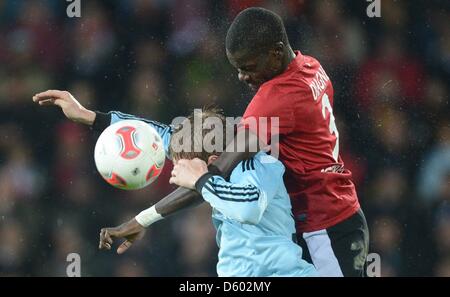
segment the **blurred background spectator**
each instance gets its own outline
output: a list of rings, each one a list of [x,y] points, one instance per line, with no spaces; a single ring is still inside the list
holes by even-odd
[[[239,11],[250,6],[261,6],[274,10],[283,17],[293,47],[318,58],[332,79],[335,90],[335,113],[340,131],[342,158],[353,172],[360,200],[367,217],[371,234],[370,252],[380,253],[382,276],[450,276],[450,109],[449,105],[450,57],[450,6],[442,1],[413,2],[382,0],[380,18],[368,18],[366,12],[367,2],[334,0],[238,1],[171,0],[81,1],[82,18],[67,18],[65,1],[0,1],[0,163],[0,276],[65,276],[68,253],[80,253],[82,276],[215,276],[217,249],[209,206],[205,205],[160,222],[149,228],[145,238],[122,256],[97,250],[100,227],[114,226],[130,218],[174,189],[167,183],[172,165],[168,160],[159,180],[143,190],[130,192],[116,190],[106,184],[95,170],[93,152],[96,136],[87,128],[68,122],[59,111],[36,107],[31,101],[32,94],[49,88],[70,90],[86,107],[103,111],[118,110],[169,123],[174,117],[188,114],[192,109],[213,103],[224,109],[227,116],[241,116],[252,94],[237,78],[236,73],[225,58],[224,41],[228,25]]]

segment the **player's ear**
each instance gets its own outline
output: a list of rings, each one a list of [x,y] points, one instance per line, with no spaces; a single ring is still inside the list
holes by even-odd
[[[281,42],[277,42],[270,51],[271,55],[272,55],[278,59],[281,59],[283,55],[284,51],[284,43],[280,41]]]

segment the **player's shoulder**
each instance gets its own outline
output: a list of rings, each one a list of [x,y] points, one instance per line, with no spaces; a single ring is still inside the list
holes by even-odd
[[[298,75],[290,75],[283,78],[276,78],[269,82],[265,84],[263,84],[257,94],[265,99],[276,99],[281,100],[290,96],[307,91],[309,87],[307,83],[302,76]]]
[[[300,82],[286,82],[284,83],[273,83],[261,86],[249,104],[247,108],[244,116],[258,114],[256,115],[262,116],[273,115],[274,112],[286,112],[286,109],[295,109],[299,102],[310,96],[311,92],[307,86]]]
[[[300,100],[305,98],[311,96],[311,90],[309,86],[308,79],[311,71],[302,69],[309,66],[308,62],[305,66],[295,71],[290,71],[290,72],[275,78],[269,81],[262,85],[255,96],[258,97],[259,101],[266,104],[269,101],[277,100],[282,102],[288,100],[292,102],[294,100]],[[316,68],[317,64],[313,64],[312,67]]]
[[[285,170],[284,166],[280,160],[262,151],[257,153],[254,157],[245,159],[238,164],[234,170],[234,172],[239,173],[250,173],[261,174],[261,172],[272,175],[283,174]]]

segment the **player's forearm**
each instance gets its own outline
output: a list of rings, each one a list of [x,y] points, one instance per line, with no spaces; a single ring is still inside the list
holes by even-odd
[[[256,186],[252,184],[242,183],[233,183],[225,181],[221,176],[211,176],[203,185],[197,184],[196,189],[201,192],[204,200],[227,217],[234,219],[242,223],[253,224],[257,224],[260,220],[266,204],[266,198]]]
[[[193,190],[188,189],[183,187],[180,187],[165,197],[155,204],[155,208],[158,214],[164,217],[166,217],[179,211],[185,209],[196,206],[200,204],[204,201],[200,194]]]
[[[137,215],[133,221],[143,227],[147,227],[156,222],[170,215],[182,210],[198,205],[204,201],[200,194],[196,192],[183,187],[179,187],[179,188],[168,195],[162,199],[157,203],[151,207],[141,212]]]
[[[80,117],[78,118],[76,118],[72,119],[76,122],[91,126],[92,126],[95,121],[96,117],[96,113],[93,111],[83,108],[80,113]]]
[[[93,122],[92,126],[92,130],[93,129],[97,131],[102,131],[104,130],[110,125],[111,121],[111,114],[109,113],[107,113],[96,111],[95,114],[96,115]]]
[[[259,149],[259,142],[257,137],[254,133],[249,133],[245,130],[241,130],[236,136],[233,141],[233,142],[228,145],[226,149],[213,164],[217,168],[218,172],[211,172],[216,174],[218,173],[225,178],[228,178],[233,170],[240,162],[244,160],[252,157],[256,154]]]

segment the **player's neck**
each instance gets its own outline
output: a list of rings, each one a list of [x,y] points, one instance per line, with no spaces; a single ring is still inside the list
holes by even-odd
[[[287,68],[288,66],[296,57],[295,53],[289,45],[286,49],[286,53],[285,58],[283,65],[283,73]]]

